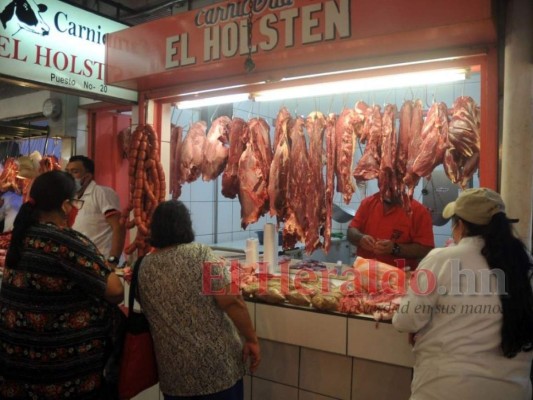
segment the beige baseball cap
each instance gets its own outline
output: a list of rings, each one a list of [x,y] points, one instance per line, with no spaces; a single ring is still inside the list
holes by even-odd
[[[487,188],[473,188],[462,191],[456,200],[446,205],[443,211],[443,218],[450,218],[455,215],[468,222],[479,225],[488,225],[494,215],[501,212],[505,212],[505,205],[500,195],[496,192]]]

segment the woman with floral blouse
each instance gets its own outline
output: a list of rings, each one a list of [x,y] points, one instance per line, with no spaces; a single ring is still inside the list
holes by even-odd
[[[32,184],[29,201],[23,204],[15,220],[11,243],[6,258],[6,263],[0,291],[0,399],[103,399],[103,370],[109,350],[113,305],[123,301],[123,287],[121,282],[106,263],[104,258],[89,239],[67,226],[67,217],[73,207],[79,208],[84,204],[75,198],[75,181],[70,175],[62,171],[54,171],[41,174]]]

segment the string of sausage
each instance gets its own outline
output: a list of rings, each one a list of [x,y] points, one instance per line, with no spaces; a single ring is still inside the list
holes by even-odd
[[[150,125],[139,125],[133,133],[128,155],[129,167],[130,196],[128,206],[122,211],[122,221],[128,229],[137,228],[136,238],[125,249],[125,254],[131,254],[137,249],[138,256],[146,254],[150,250],[150,246],[148,242],[150,222],[153,212],[159,203],[165,200],[166,188],[165,177],[160,158],[158,136]],[[130,220],[131,213],[133,216]]]

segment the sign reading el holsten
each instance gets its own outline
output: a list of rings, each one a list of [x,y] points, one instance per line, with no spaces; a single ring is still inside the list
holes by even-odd
[[[264,52],[286,49],[351,37],[350,10],[350,0],[334,0],[312,3],[300,0],[297,5],[294,0],[245,0],[218,4],[208,8],[198,9],[194,19],[194,29],[170,36],[166,38],[165,65],[167,69],[183,66],[193,65],[199,62],[204,63],[251,53]],[[252,43],[249,49],[249,35],[248,18],[251,10],[252,24]]]
[[[0,0],[0,74],[5,76],[83,92],[86,97],[93,98],[104,97],[137,102],[137,92],[107,85],[105,81],[105,45],[107,34],[127,28],[127,26],[55,0]]]

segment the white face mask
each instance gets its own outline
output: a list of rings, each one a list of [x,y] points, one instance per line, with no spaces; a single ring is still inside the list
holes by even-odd
[[[75,192],[77,193],[81,190],[82,186],[81,179],[75,179]]]

